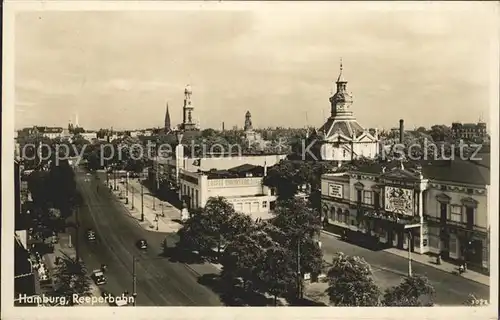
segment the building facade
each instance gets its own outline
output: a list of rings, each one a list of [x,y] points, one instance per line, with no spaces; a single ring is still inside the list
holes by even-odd
[[[347,82],[343,75],[343,68],[341,63],[339,76],[336,82],[336,93],[329,99],[331,106],[331,115],[323,126],[319,130],[316,136],[321,143],[320,151],[322,160],[348,161],[354,159],[362,157],[371,158],[375,158],[379,151],[378,134],[372,135],[368,130],[363,128],[357,121],[351,110],[353,101],[352,94],[347,91]]]
[[[452,124],[451,130],[454,138],[460,138],[466,140],[470,140],[487,137],[487,128],[486,123],[482,122],[474,123],[459,123],[457,122]]]
[[[467,261],[469,265],[484,270],[489,270],[489,232],[488,209],[489,170],[472,163],[456,159],[459,163],[437,161],[430,163],[399,165],[392,163],[383,167],[379,164],[368,165],[348,172],[326,174],[322,176],[322,216],[326,226],[336,232],[346,232],[353,239],[381,247],[394,247],[415,252],[422,254],[426,253],[439,254],[445,259]]]
[[[235,210],[249,215],[253,218],[259,218],[266,219],[270,217],[270,211],[276,201],[276,197],[267,186],[263,186],[264,168],[248,165],[244,165],[224,171],[192,172],[181,170],[179,175],[180,187],[180,196],[187,205],[188,210],[204,207],[209,198],[221,196],[234,206]]]

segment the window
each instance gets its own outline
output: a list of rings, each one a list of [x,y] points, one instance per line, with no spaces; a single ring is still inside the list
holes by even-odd
[[[363,202],[366,204],[370,204],[371,206],[372,202],[372,191],[364,191],[364,193]]]
[[[447,204],[445,203],[440,203],[440,217],[442,221],[446,221],[447,219]]]
[[[357,190],[357,200],[358,202],[362,202],[362,192],[361,190]]]
[[[446,191],[447,190],[447,186],[445,185],[441,185],[441,189],[442,191]]]
[[[462,222],[462,207],[460,206],[451,206],[451,210],[450,211],[451,215],[450,216],[450,220],[456,222]]]
[[[465,214],[466,212],[466,217],[467,221],[466,221],[469,226],[474,226],[474,208],[468,207],[466,207]]]
[[[267,208],[267,201],[263,201],[262,204],[262,208]]]
[[[473,194],[473,189],[469,188],[467,190],[468,195],[469,194]]]
[[[380,207],[380,194],[378,192],[374,192],[373,197],[374,195],[374,205],[376,209],[379,209]]]

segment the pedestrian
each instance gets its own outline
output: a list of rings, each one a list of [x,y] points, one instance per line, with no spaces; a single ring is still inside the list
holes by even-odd
[[[459,269],[459,274],[462,274],[464,272],[464,268],[463,264],[460,264]]]

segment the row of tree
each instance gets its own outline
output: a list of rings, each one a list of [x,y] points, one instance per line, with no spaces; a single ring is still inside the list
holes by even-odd
[[[374,281],[372,271],[370,265],[362,258],[355,256],[348,256],[340,253],[333,258],[332,265],[327,274],[329,286],[327,291],[331,304],[338,306],[432,306],[435,290],[426,277],[416,275],[409,277],[405,277],[400,284],[386,289],[383,293]]]
[[[180,238],[179,245],[183,248],[199,252],[201,256],[208,258],[215,252],[215,257],[223,266],[221,277],[225,283],[231,286],[237,286],[239,282],[244,289],[252,292],[269,293],[275,297],[292,296],[297,296],[302,286],[302,275],[306,273],[320,273],[322,265],[322,253],[315,238],[319,231],[320,224],[316,212],[307,206],[303,200],[297,199],[292,199],[280,202],[277,206],[275,218],[268,221],[254,221],[247,215],[235,211],[232,205],[221,197],[209,199],[203,209],[195,210],[178,232]]]
[[[303,200],[297,199],[281,200],[277,205],[275,218],[266,221],[254,222],[245,214],[236,212],[223,197],[209,199],[205,207],[195,211],[178,232],[180,237],[179,246],[190,251],[197,251],[202,257],[209,259],[214,256],[222,266],[221,278],[228,287],[233,288],[237,287],[248,292],[268,293],[274,296],[276,303],[277,297],[292,298],[301,297],[302,288],[305,274],[317,275],[323,272],[324,266],[322,252],[317,240],[320,222],[317,214]],[[362,258],[338,254],[333,260],[327,274],[329,285],[327,292],[332,304],[338,306],[420,306],[433,304],[434,289],[425,277],[419,276],[407,277],[398,285],[382,292],[373,280],[371,268]]]

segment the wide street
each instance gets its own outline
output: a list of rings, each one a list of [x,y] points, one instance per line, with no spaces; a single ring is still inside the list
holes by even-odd
[[[128,214],[122,204],[106,188],[102,182],[104,176],[100,178],[96,175],[88,175],[81,169],[77,168],[76,176],[77,184],[83,198],[83,204],[79,211],[80,230],[79,235],[81,256],[89,270],[98,269],[103,262],[108,266],[107,275],[108,282],[100,288],[114,295],[119,295],[126,291],[133,293],[133,258],[137,257],[136,268],[136,286],[137,297],[136,304],[140,306],[214,306],[221,305],[218,295],[197,282],[199,274],[214,273],[218,271],[212,265],[194,265],[188,266],[182,263],[172,262],[161,256],[161,243],[166,236],[170,238],[169,244],[173,245],[174,240],[166,234],[144,230],[133,217]],[[97,237],[97,243],[87,243],[85,230],[89,228],[95,229]],[[138,239],[145,239],[149,244],[147,252],[142,252],[135,246]]]
[[[373,270],[375,281],[383,288],[399,284],[402,276],[408,274],[408,260],[402,257],[383,251],[373,251],[341,240],[333,236],[326,234],[322,234],[321,242],[325,260],[331,262],[334,252],[342,252],[348,255],[354,255],[362,257],[370,264]],[[412,264],[412,274],[426,275],[436,290],[436,297],[435,302],[439,305],[462,305],[471,292],[482,298],[489,299],[489,287],[468,279],[413,261]]]

